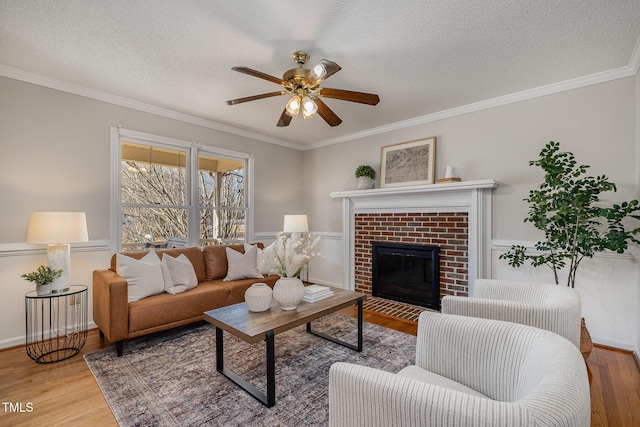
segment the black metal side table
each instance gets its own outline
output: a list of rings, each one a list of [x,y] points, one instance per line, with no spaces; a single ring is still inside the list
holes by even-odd
[[[87,337],[88,313],[88,296],[87,287],[74,285],[67,292],[52,294],[38,295],[36,291],[29,292],[25,296],[26,328],[26,350],[29,357],[39,363],[50,363],[66,359],[76,355],[85,344]]]

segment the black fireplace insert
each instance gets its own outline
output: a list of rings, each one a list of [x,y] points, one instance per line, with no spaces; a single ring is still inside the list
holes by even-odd
[[[439,279],[439,255],[440,247],[434,246],[380,242],[372,242],[372,295],[374,296],[421,306],[436,310],[440,310]]]

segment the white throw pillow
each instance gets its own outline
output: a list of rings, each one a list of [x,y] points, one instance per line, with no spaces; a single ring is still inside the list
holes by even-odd
[[[164,254],[162,259],[161,262],[161,266],[164,282],[164,287],[165,291],[174,287],[174,285],[173,281],[171,277],[171,273],[169,270],[166,259],[168,255]]]
[[[181,254],[176,258],[166,254],[164,254],[162,260],[162,268],[164,279],[164,288],[167,293],[173,294],[177,294],[193,288],[197,286],[198,280],[193,265],[185,254]]]
[[[253,246],[243,254],[230,248],[225,248],[227,257],[228,267],[227,276],[222,280],[229,281],[250,278],[262,278],[264,277],[259,271],[257,267],[257,247]]]
[[[244,245],[246,253],[250,247],[255,247],[257,251],[257,265],[259,272],[263,275],[268,275],[275,274],[272,265],[271,265],[275,257],[274,254],[274,250],[275,242],[261,250],[257,245],[253,245],[246,243]]]
[[[164,292],[164,281],[162,272],[160,259],[155,252],[150,252],[139,260],[133,258],[122,254],[116,254],[116,272],[127,281],[128,287],[128,302],[136,301],[146,297]]]

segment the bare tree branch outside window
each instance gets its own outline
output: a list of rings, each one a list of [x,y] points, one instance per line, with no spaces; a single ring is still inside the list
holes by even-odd
[[[127,160],[123,158],[121,166],[122,240],[124,250],[136,250],[152,245],[160,245],[169,238],[181,238],[186,240],[188,229],[188,189],[186,167],[178,162],[174,165],[149,162]],[[200,216],[200,241],[202,245],[208,245],[244,241],[245,222],[244,169],[242,162],[236,162],[240,167],[234,170],[220,171],[198,170],[198,201]],[[148,146],[139,146],[149,150]]]

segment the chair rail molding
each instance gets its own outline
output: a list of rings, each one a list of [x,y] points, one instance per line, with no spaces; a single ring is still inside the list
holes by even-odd
[[[354,264],[355,252],[355,215],[362,213],[435,213],[464,212],[468,213],[469,228],[468,245],[468,257],[469,261],[468,280],[470,293],[474,279],[478,278],[491,277],[491,230],[492,190],[501,184],[497,181],[490,179],[486,180],[467,181],[439,184],[331,192],[331,198],[343,198],[343,260],[344,264],[343,278],[345,287],[351,290],[355,289],[355,268]]]
[[[9,243],[5,244],[0,244],[0,257],[43,254],[47,253],[46,245],[39,245],[23,243]],[[105,251],[110,249],[110,241],[105,239],[106,240],[92,240],[88,242],[76,243],[71,244],[71,252],[92,252]]]

